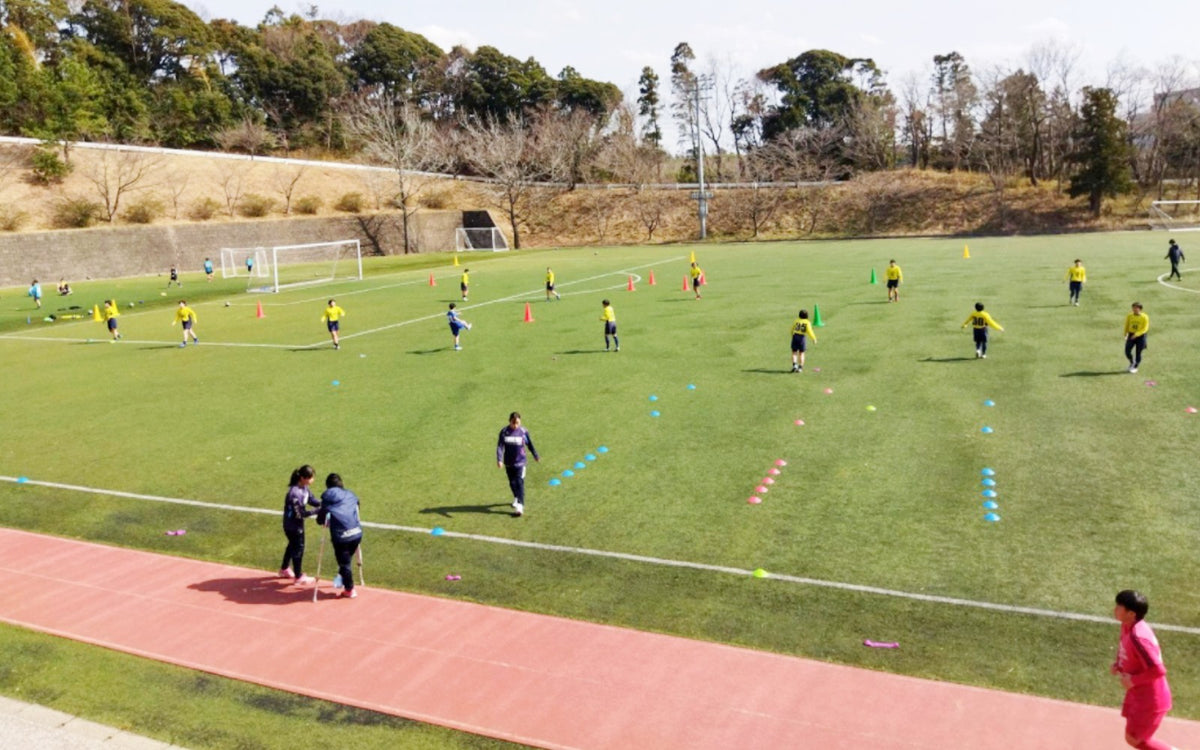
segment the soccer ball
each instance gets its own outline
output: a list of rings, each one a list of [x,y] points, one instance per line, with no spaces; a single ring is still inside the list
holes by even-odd
[[[167,294],[164,290],[164,292],[160,292],[160,296],[167,296]]]
[[[228,301],[225,301],[224,306],[226,307],[230,307],[231,305],[232,304]]]
[[[129,305],[127,305],[131,308],[135,306],[134,302],[129,302]]]

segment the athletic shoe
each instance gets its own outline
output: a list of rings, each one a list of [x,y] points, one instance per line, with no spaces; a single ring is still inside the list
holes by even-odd
[[[794,364],[793,365],[791,369],[791,372],[795,373],[796,372],[800,372],[800,368],[798,365]]]
[[[619,352],[621,347],[617,346],[614,351],[617,352]]]
[[[341,349],[340,348],[340,344],[336,343],[334,345],[335,350]]]
[[[1130,373],[1135,374],[1138,372],[1138,367],[1134,366],[1132,366],[1129,371]]]
[[[199,341],[198,337],[193,339],[193,343],[194,345],[198,345]]]
[[[459,351],[463,348],[459,345],[456,345],[452,348],[456,351]]]
[[[315,579],[313,577],[306,575],[302,575],[294,581],[298,584],[309,584],[314,583]]]
[[[466,324],[466,328],[468,331],[471,330],[472,326],[470,323]]]
[[[357,589],[350,589],[342,591],[341,598],[351,598],[349,599],[357,598]]]
[[[186,348],[187,345],[186,342],[181,342],[181,345],[180,343],[179,348]]]
[[[279,577],[282,578],[294,579],[295,575],[291,569],[286,568],[279,571]]]
[[[985,358],[988,356],[985,354],[980,354],[980,358]]]
[[[332,582],[332,587],[335,589],[343,589],[344,587],[342,579],[340,574],[335,576]]]
[[[524,511],[523,504],[519,502],[515,502],[513,505],[514,511],[514,516],[522,516]]]

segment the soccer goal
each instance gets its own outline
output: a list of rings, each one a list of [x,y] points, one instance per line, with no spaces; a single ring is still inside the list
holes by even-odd
[[[501,230],[496,227],[482,227],[478,228],[458,227],[455,233],[455,251],[471,251],[475,250],[504,251],[509,249],[506,238]]]
[[[223,276],[248,276],[247,291],[262,292],[276,292],[295,287],[328,283],[339,280],[362,279],[361,245],[358,239],[261,248],[226,248],[221,251]],[[247,259],[253,259],[253,265],[247,263]],[[227,267],[231,268],[232,273],[226,274]]]
[[[1177,232],[1186,231],[1200,231],[1200,200],[1175,200],[1173,201],[1154,201],[1150,204],[1149,221],[1152,229],[1161,230],[1168,230]]]

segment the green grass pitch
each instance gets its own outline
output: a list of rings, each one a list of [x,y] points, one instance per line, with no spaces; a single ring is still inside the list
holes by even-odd
[[[1151,598],[1150,622],[1200,628],[1197,438],[1200,398],[1199,273],[1169,287],[1159,283],[1165,239],[1156,233],[968,240],[929,239],[583,249],[470,255],[471,295],[464,304],[449,256],[369,259],[366,279],[262,295],[245,294],[245,282],[183,274],[184,288],[160,296],[166,277],[80,282],[69,302],[85,308],[113,296],[122,304],[122,342],[110,346],[102,322],[39,319],[66,303],[50,296],[39,313],[22,289],[0,290],[1,475],[107,490],[279,510],[290,471],[302,462],[339,473],[360,497],[365,521],[612,552],[1103,617],[1120,588],[1139,588]],[[878,669],[1116,706],[1121,688],[1106,672],[1116,645],[1117,627],[928,601],[450,536],[368,529],[364,544],[370,584],[731,643]],[[3,525],[273,570],[285,545],[277,517],[4,482],[0,486]],[[525,518],[510,518],[508,486],[494,459],[496,435],[513,409],[521,412],[543,460],[529,467]],[[1179,714],[1200,717],[1200,664],[1187,662],[1200,634],[1160,631]],[[1120,328],[1134,299],[1151,316],[1150,345],[1140,373],[1126,374]],[[823,323],[803,374],[790,374],[789,330],[799,308],[819,305]],[[978,300],[1005,329],[979,361],[961,324]],[[197,309],[200,344],[181,350],[172,307],[182,295]],[[333,351],[319,317],[330,296],[346,310],[341,351]],[[601,299],[608,297],[618,316],[621,353],[603,351]],[[1067,306],[1066,269],[1079,256],[1088,270],[1081,307]],[[693,250],[709,281],[699,302],[680,288]],[[474,327],[454,352],[444,314],[452,300]],[[995,469],[999,522],[984,521],[981,468]],[[900,304],[887,304],[882,271],[892,257],[905,272]],[[777,459],[788,461],[759,506],[746,502]],[[563,300],[547,302],[542,287],[546,265],[554,267]],[[864,649],[863,638],[900,641],[898,651]]]

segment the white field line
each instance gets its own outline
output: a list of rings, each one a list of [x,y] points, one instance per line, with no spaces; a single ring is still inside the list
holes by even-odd
[[[38,336],[26,334],[0,334],[0,339],[61,343],[91,343],[108,341],[106,329],[93,337],[79,338]],[[326,345],[329,341],[323,338],[316,342],[305,344],[283,344],[207,341],[204,346],[282,349],[309,349]],[[632,276],[639,284],[643,278],[634,271],[682,259],[683,255],[653,263],[613,271],[557,285],[561,287],[569,287],[613,275]],[[444,311],[421,317],[405,320],[368,330],[342,335],[340,340],[345,340],[378,333],[397,328],[444,317]],[[458,308],[463,311],[535,296],[545,289],[538,288],[533,290]],[[335,296],[343,297],[422,283],[420,279],[339,293]],[[127,344],[177,346],[179,340],[134,340],[122,338],[118,343]],[[326,295],[305,300],[283,303],[272,303],[273,306],[307,304],[329,299]],[[623,283],[592,289],[576,290],[576,294],[591,293],[623,288]],[[66,325],[83,325],[96,322],[89,319],[74,321]],[[128,315],[128,316],[151,314],[149,310]],[[223,305],[218,302],[210,302],[203,306]]]
[[[919,593],[851,583],[769,572],[767,578],[795,584],[954,606],[1055,619],[1112,625],[1114,621],[1110,617]],[[442,535],[448,537],[536,550],[621,560],[651,565],[671,567],[748,577],[754,577],[753,570],[612,551],[526,541],[484,535],[445,531]],[[112,490],[0,475],[0,481],[82,493],[230,511],[277,516],[278,510],[248,507]],[[429,535],[433,529],[363,521],[362,526],[376,529]],[[1200,627],[1154,622],[1155,630],[1200,635]]]
[[[1200,294],[1200,290],[1186,288],[1167,282],[1166,279],[1170,274],[1170,272],[1166,272],[1157,277],[1158,283],[1169,288],[1181,291]],[[1181,269],[1180,274],[1186,273],[1190,270],[1198,270],[1196,269]]]

